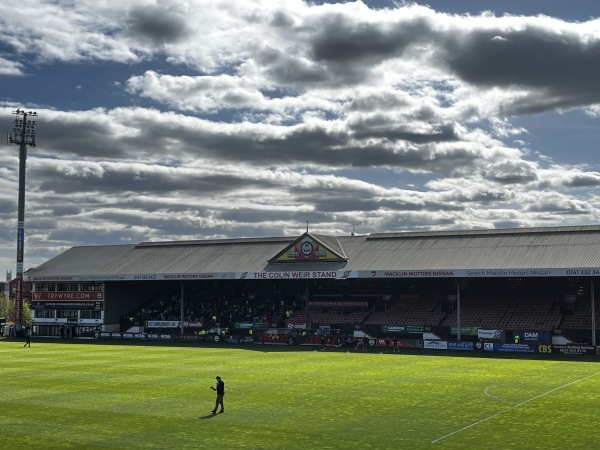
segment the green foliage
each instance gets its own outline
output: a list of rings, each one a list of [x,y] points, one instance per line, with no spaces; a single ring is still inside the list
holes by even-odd
[[[0,317],[5,318],[8,322],[12,322],[14,319],[14,303],[5,297],[4,294],[0,294]]]
[[[596,416],[600,410],[600,367],[596,362],[438,356],[409,353],[397,354],[297,351],[250,346],[243,350],[230,347],[163,346],[138,343],[72,343],[44,342],[34,339],[31,348],[23,348],[21,341],[0,340],[1,377],[0,422],[3,443],[14,449],[44,448],[49,449],[191,449],[208,448],[231,449],[357,449],[484,448],[488,449],[561,448],[597,448]],[[226,383],[225,413],[213,416],[215,375],[220,375]]]
[[[28,325],[32,323],[32,311],[30,306],[28,302],[24,302],[23,305],[23,323]]]
[[[6,319],[7,323],[11,323],[14,322],[15,314],[15,309],[14,300],[7,299],[3,294],[0,294],[0,316]],[[23,307],[23,324],[30,324],[32,321],[32,313],[30,305],[26,302],[24,302]]]

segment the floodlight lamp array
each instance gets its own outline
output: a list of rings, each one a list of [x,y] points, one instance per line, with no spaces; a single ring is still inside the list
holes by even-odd
[[[14,123],[13,130],[7,134],[7,141],[9,145],[13,144],[20,145],[27,145],[32,147],[36,147],[35,136],[35,129],[36,121],[27,121],[25,117],[30,116],[37,117],[37,112],[28,111],[28,112],[18,109],[12,113],[17,115],[13,123]]]

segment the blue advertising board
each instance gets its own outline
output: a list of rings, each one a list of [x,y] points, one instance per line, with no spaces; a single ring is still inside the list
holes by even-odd
[[[474,342],[461,342],[449,341],[448,344],[448,350],[469,351],[473,351],[474,349]]]
[[[500,352],[517,353],[537,353],[538,347],[537,345],[519,344],[511,344],[485,343],[484,349],[488,351]]]

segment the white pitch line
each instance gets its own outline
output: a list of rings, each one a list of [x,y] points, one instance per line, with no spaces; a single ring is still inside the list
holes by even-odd
[[[498,385],[494,385],[489,387],[484,390],[484,394],[489,397],[493,399],[501,402],[513,404],[514,402],[497,397],[494,396],[488,393],[489,390],[495,387],[501,386],[500,384]]]
[[[432,443],[436,443],[444,439],[459,433],[482,423],[502,414],[517,408],[525,404],[549,394],[556,391],[600,374],[599,372],[593,374],[579,379],[565,384],[552,389],[522,402],[514,405],[504,410],[485,418],[475,422],[462,428],[441,437],[430,442]]]

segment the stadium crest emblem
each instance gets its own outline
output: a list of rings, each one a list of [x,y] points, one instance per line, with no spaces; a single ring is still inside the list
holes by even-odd
[[[348,258],[345,258],[343,250],[339,244],[339,241],[335,240],[330,237],[322,237],[326,242],[330,242],[334,245],[333,249],[330,245],[325,245],[322,241],[313,236],[308,233],[305,233],[297,239],[290,245],[269,261],[270,263],[285,262],[302,262],[307,261],[317,262],[321,261],[334,262],[346,262]]]

